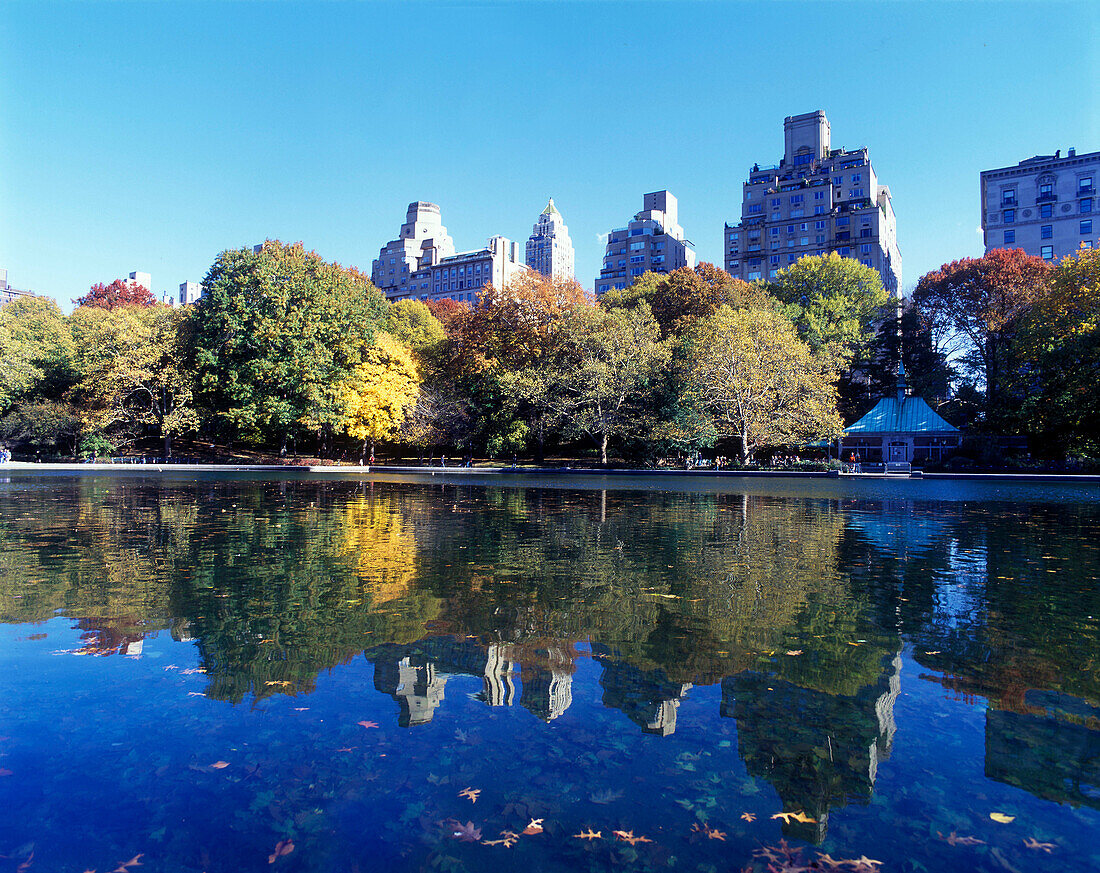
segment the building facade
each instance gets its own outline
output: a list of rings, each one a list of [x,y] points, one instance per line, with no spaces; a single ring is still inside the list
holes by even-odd
[[[626,226],[609,232],[602,268],[595,282],[596,295],[600,295],[610,290],[626,288],[646,272],[667,273],[679,268],[695,266],[695,253],[678,222],[678,206],[676,198],[667,189],[643,195],[643,209]]]
[[[12,287],[8,284],[7,273],[7,268],[0,268],[0,306],[4,305],[18,299],[28,298],[38,296],[30,292],[19,290]]]
[[[398,239],[388,242],[380,251],[379,258],[372,262],[371,280],[389,299],[420,299],[428,294],[430,277],[424,271],[444,258],[456,254],[453,241],[441,221],[440,207],[436,204],[421,201],[409,204],[405,222],[401,227]]]
[[[902,267],[896,234],[896,222],[889,188],[880,184],[866,148],[851,150],[831,148],[831,126],[822,110],[784,119],[784,156],[777,166],[754,165],[744,186],[741,221],[725,227],[724,265],[727,273],[747,281],[770,278],[803,256],[836,252],[877,270],[888,293],[895,297],[901,294]]]
[[[1063,158],[1059,149],[1054,155],[1032,157],[1014,166],[982,171],[981,176],[982,225],[986,251],[1001,248],[1018,248],[1049,261],[1056,261],[1082,247],[1091,248],[1100,244],[1100,224],[1094,216],[1097,182],[1100,177],[1100,151],[1079,155],[1071,148]]]
[[[551,197],[547,206],[540,215],[526,244],[526,266],[552,279],[574,280],[574,249],[567,228]]]
[[[491,237],[484,249],[456,254],[452,239],[441,222],[440,208],[434,203],[415,202],[409,205],[406,218],[398,239],[389,242],[380,251],[379,258],[372,262],[372,282],[392,301],[405,299],[424,300],[448,299],[472,303],[476,301],[478,290],[488,283],[501,289],[516,273],[528,270],[521,258],[519,244],[500,236]]]

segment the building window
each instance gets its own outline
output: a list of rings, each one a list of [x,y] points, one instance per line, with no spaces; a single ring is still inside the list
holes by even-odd
[[[1005,230],[1003,240],[1004,244],[1015,244],[1015,230]]]
[[[773,198],[771,201],[771,205],[775,207],[777,207],[781,205],[781,198]]]
[[[815,229],[820,230],[825,230],[827,222],[824,220],[815,221]]]
[[[814,198],[816,200],[823,200],[824,198],[824,192],[820,191],[816,192],[815,191]]]
[[[1002,206],[1016,206],[1016,189],[1004,189],[1002,192]]]
[[[1048,203],[1040,204],[1040,218],[1051,218],[1052,216],[1053,208],[1052,204]]]
[[[1080,243],[1080,248],[1085,249],[1092,249],[1093,245],[1091,240],[1085,240]]]
[[[1049,182],[1044,182],[1039,184],[1039,190],[1038,194],[1039,198],[1049,198],[1053,196],[1053,183]]]
[[[1003,213],[1003,222],[1007,224],[1015,223],[1015,209],[1005,209]]]
[[[1082,220],[1080,223],[1080,227],[1079,231],[1081,235],[1091,235],[1093,228],[1093,224],[1091,219],[1087,220]]]
[[[1045,260],[1053,260],[1053,246],[1047,245],[1049,246],[1041,246],[1041,257]]]
[[[833,179],[833,184],[838,187],[843,184],[843,176],[838,176]]]
[[[1053,234],[1052,232],[1053,228],[1052,225],[1042,225],[1041,228],[1041,239],[1052,239]]]
[[[769,258],[772,265],[778,265],[780,261],[780,255],[773,255]]]
[[[1083,177],[1078,180],[1078,195],[1086,194],[1090,194],[1094,191],[1093,184],[1093,179],[1092,175],[1087,177]]]
[[[750,204],[747,211],[750,214],[756,214],[762,211],[762,204]]]
[[[790,203],[793,205],[802,203],[804,200],[804,195],[798,194],[800,195],[792,195],[790,198]]]
[[[1089,199],[1084,199],[1080,201],[1080,212],[1083,214],[1087,214],[1093,212],[1093,201],[1090,197]]]

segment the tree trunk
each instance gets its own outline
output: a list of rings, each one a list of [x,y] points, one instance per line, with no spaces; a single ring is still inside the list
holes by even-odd
[[[743,465],[747,464],[749,460],[748,437],[746,433],[742,433],[739,437],[740,447],[740,452],[741,460]]]
[[[164,456],[166,460],[171,458],[172,446],[172,442],[171,433],[165,432],[163,437],[164,447]]]
[[[609,440],[607,432],[602,435],[601,446],[601,465],[606,468],[608,465],[608,444]]]

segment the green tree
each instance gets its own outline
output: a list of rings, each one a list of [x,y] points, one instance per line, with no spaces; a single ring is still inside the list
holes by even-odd
[[[557,324],[557,351],[554,362],[537,372],[529,370],[527,396],[550,412],[561,424],[567,436],[591,438],[599,448],[601,464],[607,465],[610,440],[636,436],[651,426],[651,392],[662,376],[669,362],[669,348],[660,342],[660,329],[645,302],[630,309],[577,307]]]
[[[196,400],[210,411],[226,434],[257,444],[267,442],[283,446],[307,429],[315,433],[323,452],[342,415],[335,386],[362,361],[385,317],[385,300],[359,271],[327,262],[301,245],[268,241],[257,251],[246,249],[221,252],[204,279],[204,295],[196,306],[196,323],[188,357],[196,374]]]
[[[428,352],[436,347],[445,340],[445,334],[442,324],[431,312],[428,306],[424,302],[413,300],[400,300],[390,305],[386,311],[385,330],[394,340],[420,354]]]
[[[798,444],[839,436],[842,426],[836,407],[836,391],[827,362],[812,354],[810,347],[800,339],[793,324],[783,315],[773,311],[723,308],[710,318],[699,322],[690,340],[695,362],[692,372],[692,387],[703,407],[710,411],[723,431],[739,439],[743,463],[761,446]]]
[[[1023,398],[1022,419],[1028,431],[1038,437],[1035,449],[1046,455],[1056,456],[1071,452],[1100,458],[1100,340],[1100,249],[1081,250],[1062,260],[1052,273],[1049,293],[1040,298],[1021,321],[1017,349],[1022,365],[1017,374],[1018,392]]]
[[[880,318],[888,297],[878,272],[854,259],[844,258],[833,252],[825,255],[803,257],[790,266],[780,270],[768,286],[769,291],[787,306],[787,313],[796,326],[799,336],[807,343],[814,354],[828,356],[835,362],[838,372],[864,360],[875,335],[876,320]]]
[[[19,298],[0,309],[0,414],[20,399],[44,399],[59,400],[75,380],[74,364],[75,348],[69,323],[52,298],[40,297]]]
[[[416,365],[409,351],[384,332],[378,336],[374,347],[367,352],[362,363],[354,367],[350,373],[338,386],[338,396],[342,411],[340,426],[348,435],[363,442],[363,464],[368,455],[373,456],[376,442],[393,436],[403,421],[407,409],[417,398],[420,380]]]

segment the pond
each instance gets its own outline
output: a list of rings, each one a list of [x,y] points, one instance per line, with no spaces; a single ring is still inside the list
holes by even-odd
[[[130,476],[14,476],[0,482],[0,871],[512,871],[1057,871],[1100,870],[1100,487],[969,483],[603,478],[493,482],[471,478]]]

